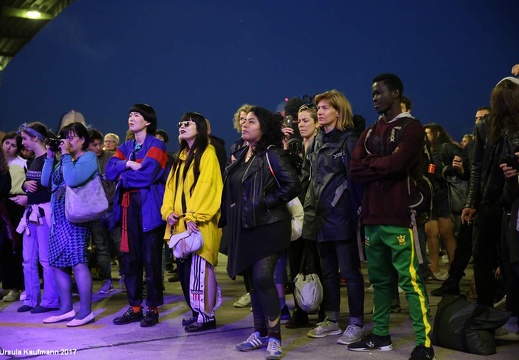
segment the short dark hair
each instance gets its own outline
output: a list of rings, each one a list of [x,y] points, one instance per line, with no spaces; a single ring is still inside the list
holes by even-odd
[[[147,127],[146,133],[154,136],[157,129],[157,118],[155,110],[151,106],[147,104],[135,104],[130,108],[129,113],[134,112],[140,113],[146,121],[150,123]]]
[[[60,136],[63,137],[67,137],[71,132],[78,136],[79,137],[83,137],[85,141],[84,142],[82,146],[82,150],[87,150],[89,146],[90,142],[90,138],[89,133],[86,127],[80,122],[73,122],[63,127],[60,131]]]
[[[478,108],[477,108],[476,112],[479,111],[485,111],[485,110],[489,112],[489,113],[491,112],[491,108],[488,106],[483,106]]]
[[[164,139],[164,143],[167,144],[169,141],[169,137],[165,130],[159,129],[158,128],[155,132],[155,135],[159,135],[160,136]]]
[[[92,129],[87,133],[89,133],[90,141],[91,142],[95,140],[100,140],[101,143],[105,142],[104,141],[104,137],[102,133],[97,129]]]
[[[390,91],[396,90],[400,91],[399,92],[400,99],[402,97],[404,88],[401,80],[397,75],[393,74],[380,74],[373,79],[372,83],[379,82],[383,82],[387,87]]]
[[[409,98],[405,96],[401,96],[401,103],[403,103],[408,111],[411,111],[412,109],[412,103],[410,99]]]

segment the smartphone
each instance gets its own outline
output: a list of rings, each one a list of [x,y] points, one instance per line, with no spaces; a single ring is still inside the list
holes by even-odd
[[[511,156],[507,158],[506,162],[507,166],[512,168],[516,170],[517,171],[519,171],[519,158],[518,158],[515,156]]]
[[[283,120],[283,127],[287,127],[292,128],[293,115],[287,115]]]

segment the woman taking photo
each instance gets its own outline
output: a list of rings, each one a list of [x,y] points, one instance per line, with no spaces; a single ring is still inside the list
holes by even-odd
[[[223,186],[219,164],[214,147],[209,144],[207,123],[202,115],[194,112],[189,112],[183,115],[179,123],[180,151],[172,166],[167,182],[161,212],[163,218],[167,223],[165,238],[169,239],[170,235],[185,232],[201,232],[204,241],[202,248],[182,259],[177,259],[177,268],[184,296],[192,311],[192,316],[182,321],[186,332],[198,332],[217,328],[214,313],[221,301],[221,297],[214,271],[214,267],[217,263],[221,234],[218,224],[222,190]]]
[[[228,226],[229,237],[227,273],[233,279],[242,273],[250,291],[255,331],[246,341],[235,346],[236,350],[247,351],[267,346],[267,359],[277,359],[282,356],[280,326],[280,303],[274,280],[274,271],[280,252],[286,249],[290,243],[291,227],[291,215],[287,208],[287,203],[299,194],[301,187],[295,171],[282,149],[283,134],[281,130],[281,125],[267,109],[254,106],[247,115],[246,119],[242,124],[242,138],[249,144],[231,154],[236,160],[226,168],[222,209],[222,225]]]
[[[16,310],[20,312],[43,313],[57,309],[60,305],[53,272],[49,262],[49,236],[51,220],[50,200],[51,195],[46,185],[42,183],[42,172],[46,155],[45,140],[47,136],[47,129],[45,125],[36,122],[29,124],[22,124],[18,130],[22,139],[22,145],[29,151],[34,152],[34,159],[28,162],[26,177],[22,187],[26,194],[16,196],[10,199],[17,205],[25,206],[26,210],[16,231],[23,234],[23,266],[26,297],[22,306]],[[43,269],[43,281],[44,285],[43,296],[41,296],[40,282],[38,268],[38,261]]]
[[[42,185],[51,187],[52,193],[51,205],[52,211],[52,223],[49,241],[49,262],[53,269],[61,302],[61,307],[58,315],[47,318],[42,321],[47,324],[70,320],[66,326],[73,327],[81,326],[95,321],[91,307],[92,299],[92,280],[87,260],[87,248],[90,237],[90,222],[82,223],[72,223],[65,217],[65,186],[74,187],[81,186],[94,179],[99,173],[99,165],[95,153],[87,150],[90,142],[88,131],[82,123],[74,122],[62,128],[60,132],[60,144],[58,151],[61,155],[59,162],[56,158],[56,153],[51,147],[47,145],[47,155],[42,173]],[[80,298],[80,308],[77,314],[73,308],[71,286],[72,288],[71,269],[73,270]]]

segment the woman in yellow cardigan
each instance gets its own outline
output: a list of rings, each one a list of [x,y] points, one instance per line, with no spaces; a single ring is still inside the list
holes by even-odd
[[[180,151],[172,166],[167,182],[161,212],[163,218],[168,224],[165,235],[165,239],[169,239],[171,234],[178,234],[187,230],[189,233],[200,231],[204,240],[202,248],[196,252],[181,259],[177,259],[178,273],[186,301],[192,310],[192,316],[182,321],[186,332],[198,332],[217,328],[214,313],[221,301],[220,290],[216,281],[214,270],[217,260],[221,237],[221,231],[217,226],[220,214],[220,208],[223,184],[218,160],[213,146],[209,144],[206,120],[202,115],[194,112],[189,112],[183,115],[178,125],[179,129]]]

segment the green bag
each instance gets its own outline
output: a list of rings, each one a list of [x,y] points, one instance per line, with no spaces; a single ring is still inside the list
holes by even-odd
[[[510,317],[511,313],[499,310],[474,303],[468,302],[464,296],[447,296],[443,297],[438,305],[438,309],[434,321],[434,325],[431,338],[433,344],[439,346],[459,351],[481,355],[490,355],[496,353],[495,334],[495,330],[505,324]]]

